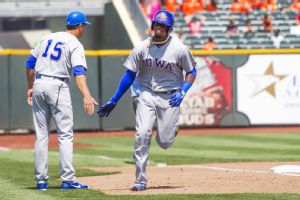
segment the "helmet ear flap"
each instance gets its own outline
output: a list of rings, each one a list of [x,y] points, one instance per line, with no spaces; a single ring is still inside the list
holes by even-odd
[[[154,30],[154,23],[156,22],[152,22],[151,25],[151,30]]]
[[[173,31],[173,27],[168,26],[167,32],[169,33]]]

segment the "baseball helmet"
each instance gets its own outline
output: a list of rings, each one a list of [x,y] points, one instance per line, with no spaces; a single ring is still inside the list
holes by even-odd
[[[152,31],[154,28],[154,24],[157,23],[163,24],[169,27],[168,32],[172,31],[174,23],[174,19],[173,14],[165,10],[160,10],[156,12],[152,20],[151,29]]]
[[[91,24],[87,19],[85,14],[81,12],[77,11],[72,11],[74,12],[70,12],[67,16],[66,19],[66,26],[73,26],[81,24]]]

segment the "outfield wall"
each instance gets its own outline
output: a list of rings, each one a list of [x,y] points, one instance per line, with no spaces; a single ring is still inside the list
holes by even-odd
[[[235,126],[298,125],[300,121],[298,114],[300,110],[300,74],[299,69],[300,59],[299,50],[226,50],[210,52],[197,50],[193,52],[198,63],[197,67],[198,73],[195,82],[183,102],[181,108],[180,122],[182,126],[193,127],[205,126],[220,127]],[[27,85],[24,65],[26,59],[29,54],[29,50],[1,50],[0,55],[0,86],[1,90],[0,97],[0,129],[9,130],[20,129],[33,130],[33,125],[31,109],[26,102]],[[114,92],[125,69],[122,65],[130,51],[126,50],[103,50],[99,51],[87,51],[88,77],[88,83],[93,95],[101,104],[108,100]],[[126,93],[109,118],[99,119],[96,115],[86,116],[82,110],[82,98],[72,79],[71,91],[74,113],[74,130],[97,130],[134,129],[134,116],[131,99],[130,92]]]

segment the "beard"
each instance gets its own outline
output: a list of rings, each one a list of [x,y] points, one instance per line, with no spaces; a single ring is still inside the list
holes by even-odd
[[[167,39],[168,38],[168,34],[160,33],[154,33],[153,39],[156,41],[163,41]]]
[[[163,37],[160,35],[154,35],[154,38],[157,39],[161,39]]]

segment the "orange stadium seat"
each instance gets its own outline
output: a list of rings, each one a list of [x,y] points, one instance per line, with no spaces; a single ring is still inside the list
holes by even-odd
[[[261,10],[263,6],[263,0],[252,0],[252,7],[256,10]]]
[[[177,7],[177,1],[175,0],[166,0],[165,2],[166,6],[166,10],[170,11],[171,12],[175,12]]]
[[[290,8],[295,10],[300,11],[300,0],[293,0],[295,1],[291,4]]]
[[[231,12],[241,13],[242,11],[243,6],[241,2],[238,0],[234,0],[231,4],[229,9],[230,9]]]
[[[206,11],[212,12],[217,10],[217,8],[216,4],[214,0],[209,0],[206,5],[205,8]]]
[[[277,10],[277,4],[276,0],[265,0],[264,4],[262,5],[262,9],[266,11],[273,11]]]
[[[204,9],[204,5],[203,0],[199,0],[197,1],[196,1],[194,5],[195,9],[195,11],[203,11]]]
[[[193,15],[195,11],[194,7],[194,3],[190,0],[185,0],[183,3],[182,8],[184,16],[185,15]]]

